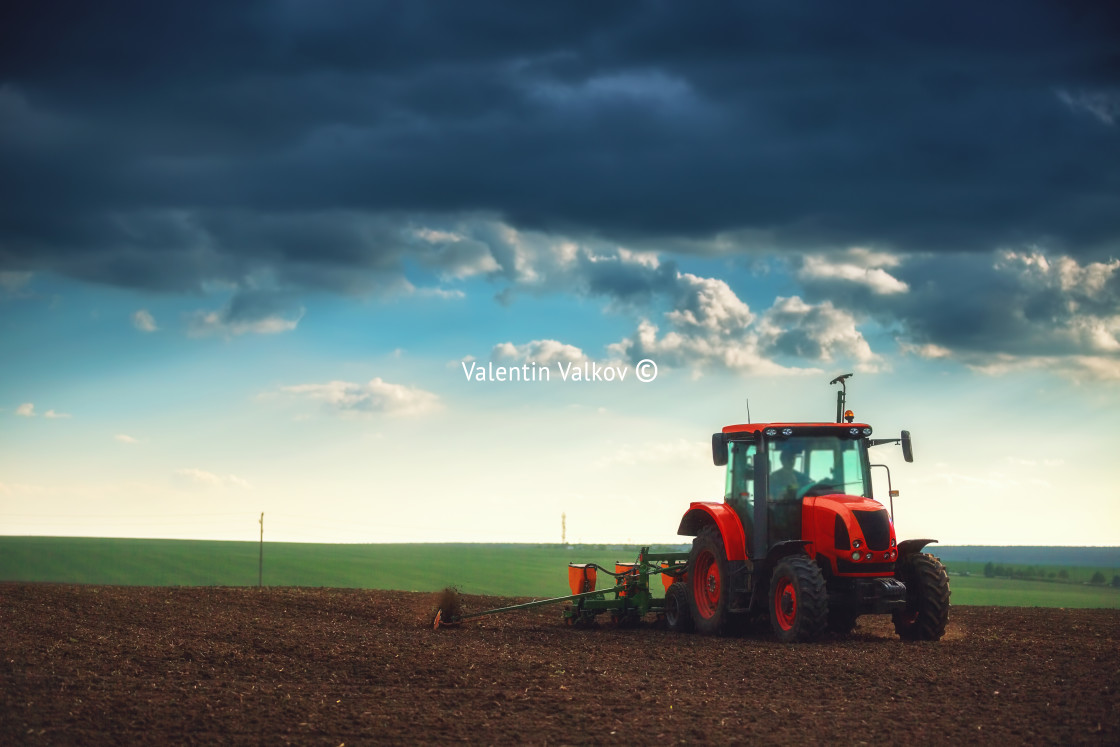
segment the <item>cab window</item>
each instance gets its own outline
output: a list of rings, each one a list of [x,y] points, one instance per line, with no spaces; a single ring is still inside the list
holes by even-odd
[[[769,476],[769,491],[772,501],[794,500],[812,486],[814,495],[829,492],[863,496],[871,496],[858,439],[827,437],[797,437],[772,441],[768,445],[768,454],[772,470]]]
[[[725,502],[732,506],[741,516],[749,516],[753,507],[754,475],[754,468],[756,445],[752,442],[737,442],[733,441],[728,443],[728,464],[725,488]]]

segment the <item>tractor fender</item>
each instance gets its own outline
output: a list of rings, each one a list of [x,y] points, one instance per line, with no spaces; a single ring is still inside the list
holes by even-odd
[[[813,543],[809,540],[789,540],[776,543],[771,547],[767,553],[767,560],[777,560],[792,554],[807,553],[807,547]]]
[[[899,563],[908,555],[921,552],[925,546],[931,543],[936,543],[939,541],[932,539],[910,539],[897,543],[898,559]]]
[[[776,543],[770,547],[761,566],[764,572],[759,580],[768,579],[770,569],[776,565],[778,561],[785,557],[796,554],[808,554],[808,546],[813,543],[808,540],[789,540]]]
[[[688,536],[696,536],[704,527],[712,525],[717,528],[722,538],[727,561],[747,561],[745,535],[740,519],[732,508],[723,503],[693,502],[682,519],[677,534]]]

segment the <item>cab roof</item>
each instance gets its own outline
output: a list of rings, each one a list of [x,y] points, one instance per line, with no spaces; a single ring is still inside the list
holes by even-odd
[[[781,428],[785,427],[822,429],[829,428],[840,430],[846,432],[851,428],[869,428],[869,424],[856,422],[850,423],[840,423],[830,422],[826,423],[816,422],[810,422],[792,423],[781,422],[777,423],[761,423],[730,425],[723,427],[722,432],[726,434],[733,433],[756,433],[768,428]]]

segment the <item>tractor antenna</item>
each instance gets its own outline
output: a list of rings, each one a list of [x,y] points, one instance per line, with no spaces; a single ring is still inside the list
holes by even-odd
[[[854,374],[848,373],[838,376],[830,381],[830,385],[840,384],[841,390],[837,392],[837,406],[836,423],[842,423],[845,410],[846,398],[846,380]]]
[[[747,414],[747,424],[751,424],[751,419],[749,405],[749,398],[745,398]]]

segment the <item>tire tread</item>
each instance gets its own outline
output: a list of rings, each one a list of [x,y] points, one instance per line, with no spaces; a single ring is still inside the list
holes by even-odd
[[[905,641],[935,641],[943,637],[949,616],[951,592],[946,571],[938,557],[925,553],[917,553],[906,558],[896,573],[908,587],[907,598],[917,606],[916,616],[909,603],[906,612],[896,612],[893,616],[896,633]]]
[[[828,622],[828,595],[826,585],[820,569],[807,555],[793,555],[781,559],[775,567],[768,593],[772,627],[779,640],[786,642],[806,642],[815,640],[823,634]],[[797,604],[799,612],[790,631],[784,631],[778,626],[773,609],[774,601],[773,597],[775,580],[788,573],[793,578],[797,591]]]

